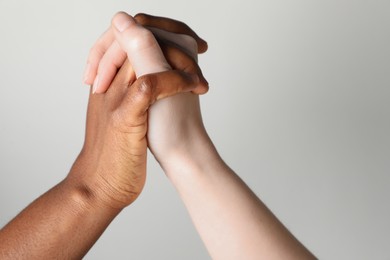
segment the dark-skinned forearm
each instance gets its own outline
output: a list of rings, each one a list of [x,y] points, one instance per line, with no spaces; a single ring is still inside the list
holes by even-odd
[[[74,166],[67,178],[37,199],[0,231],[0,259],[81,259],[96,241],[116,215],[121,211],[119,209],[110,208],[97,198],[90,189],[79,177],[84,175],[81,167]]]

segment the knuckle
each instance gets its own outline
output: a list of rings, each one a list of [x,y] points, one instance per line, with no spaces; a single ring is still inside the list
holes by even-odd
[[[138,52],[143,50],[149,48],[156,46],[157,43],[155,37],[154,39],[154,35],[148,30],[143,28],[139,28],[139,29],[134,35],[131,39],[131,47],[134,51]]]
[[[139,13],[135,15],[134,18],[137,22],[138,23],[142,25],[145,25],[149,23],[149,16],[147,14],[143,13]]]
[[[142,101],[150,103],[154,102],[153,98],[155,90],[155,80],[153,74],[148,74],[150,75],[145,75],[141,77],[138,79],[139,83],[137,87],[136,94],[136,95],[140,101]]]
[[[102,48],[100,48],[98,44],[95,44],[94,46],[90,48],[89,54],[89,58],[90,60],[94,60],[102,56],[103,56],[104,52],[103,52]]]

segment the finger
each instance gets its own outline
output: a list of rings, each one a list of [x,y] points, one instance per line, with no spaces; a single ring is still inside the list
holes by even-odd
[[[130,63],[128,59],[126,59],[123,65],[118,71],[115,76],[115,77],[109,87],[105,94],[106,97],[112,101],[110,103],[117,105],[120,104],[124,97],[126,97],[128,90],[129,92],[129,87],[136,81],[136,77],[133,68]]]
[[[84,84],[92,85],[95,79],[99,63],[101,59],[114,40],[114,35],[111,29],[110,28],[104,32],[103,34],[97,41],[91,49],[87,60],[87,64],[85,69],[84,76],[83,80]]]
[[[114,41],[111,45],[105,52],[98,65],[97,74],[94,80],[93,87],[93,93],[104,93],[109,88],[110,84],[119,68],[121,67],[124,62],[126,58],[126,53],[122,50],[117,41],[113,38],[112,40]],[[176,34],[164,31],[159,29],[153,28],[147,28],[155,35],[156,39],[163,39],[166,41],[162,41],[160,45],[165,44],[168,42],[183,51],[188,53],[191,56],[197,58],[197,44],[195,40],[190,36],[182,34]]]
[[[182,71],[173,70],[163,72],[145,75],[139,78],[130,86],[123,104],[125,111],[122,111],[128,115],[131,123],[133,119],[136,119],[144,115],[150,106],[157,100],[174,95],[179,93],[192,91],[199,83],[199,77],[195,74],[189,74]]]
[[[164,44],[167,42],[169,42],[176,47],[185,52],[195,59],[196,60],[197,60],[198,52],[198,46],[194,38],[191,36],[184,34],[178,34],[166,31],[152,27],[147,27],[155,36],[160,45]]]
[[[165,40],[159,40],[161,48],[166,58],[170,65],[173,69],[183,71],[189,74],[194,74],[198,75],[199,79],[199,83],[192,91],[193,93],[198,94],[204,94],[208,91],[209,87],[208,83],[195,59],[193,57],[177,48],[175,44],[168,42],[160,43]]]
[[[126,59],[126,53],[122,50],[117,41],[114,41],[101,59],[99,64],[98,71],[96,78],[93,85],[93,93],[105,93],[108,88],[110,84],[114,78],[119,68],[122,66]]]
[[[123,12],[120,12],[113,17],[112,26],[114,32],[115,38],[118,42],[120,46],[127,54],[136,74],[137,78],[143,75],[153,73],[169,70],[170,67],[163,54],[158,43],[153,34],[142,26],[137,24],[135,20],[129,15]]]
[[[189,26],[182,22],[173,19],[162,17],[154,16],[142,13],[140,13],[134,17],[138,23],[144,26],[154,27],[163,30],[168,31],[173,33],[184,34],[191,36],[196,40],[198,47],[198,52],[203,53],[207,51],[208,47],[207,42],[198,36]]]
[[[182,34],[177,34],[169,32],[154,28],[150,28],[157,40],[163,52],[166,59],[171,67],[177,70],[182,70],[185,72],[192,74],[197,74],[200,79],[200,83],[192,92],[196,94],[203,94],[207,92],[209,88],[207,80],[205,79],[199,66],[197,63],[197,45],[194,39],[190,36]]]

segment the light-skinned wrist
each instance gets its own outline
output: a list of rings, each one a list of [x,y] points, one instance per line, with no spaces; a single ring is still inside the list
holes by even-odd
[[[169,156],[164,157],[164,160],[159,161],[160,165],[169,179],[174,179],[177,175],[200,174],[206,174],[213,171],[216,168],[223,166],[224,164],[215,147],[205,131],[192,136],[188,142],[178,146],[170,152]]]

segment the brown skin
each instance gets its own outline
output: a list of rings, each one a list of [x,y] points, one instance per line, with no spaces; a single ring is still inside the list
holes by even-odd
[[[166,43],[160,42],[164,47],[166,57],[173,68],[178,69],[142,76],[136,80],[131,66],[127,61],[119,71],[106,94],[90,94],[88,109],[85,143],[81,152],[67,177],[61,182],[32,203],[7,225],[0,230],[0,259],[79,259],[84,256],[120,211],[134,201],[141,192],[145,182],[146,168],[147,142],[146,138],[149,107],[157,100],[180,93],[192,91],[197,88],[207,88],[198,66],[194,60],[179,50],[173,52],[173,46]],[[194,77],[193,72],[199,74]]]
[[[207,51],[208,47],[207,42],[201,38],[187,25],[183,22],[168,18],[155,16],[143,13],[136,14],[134,17],[138,23],[146,27],[152,27],[160,29],[166,31],[179,34],[184,34],[192,37],[197,42],[198,46],[198,53],[203,53]]]

